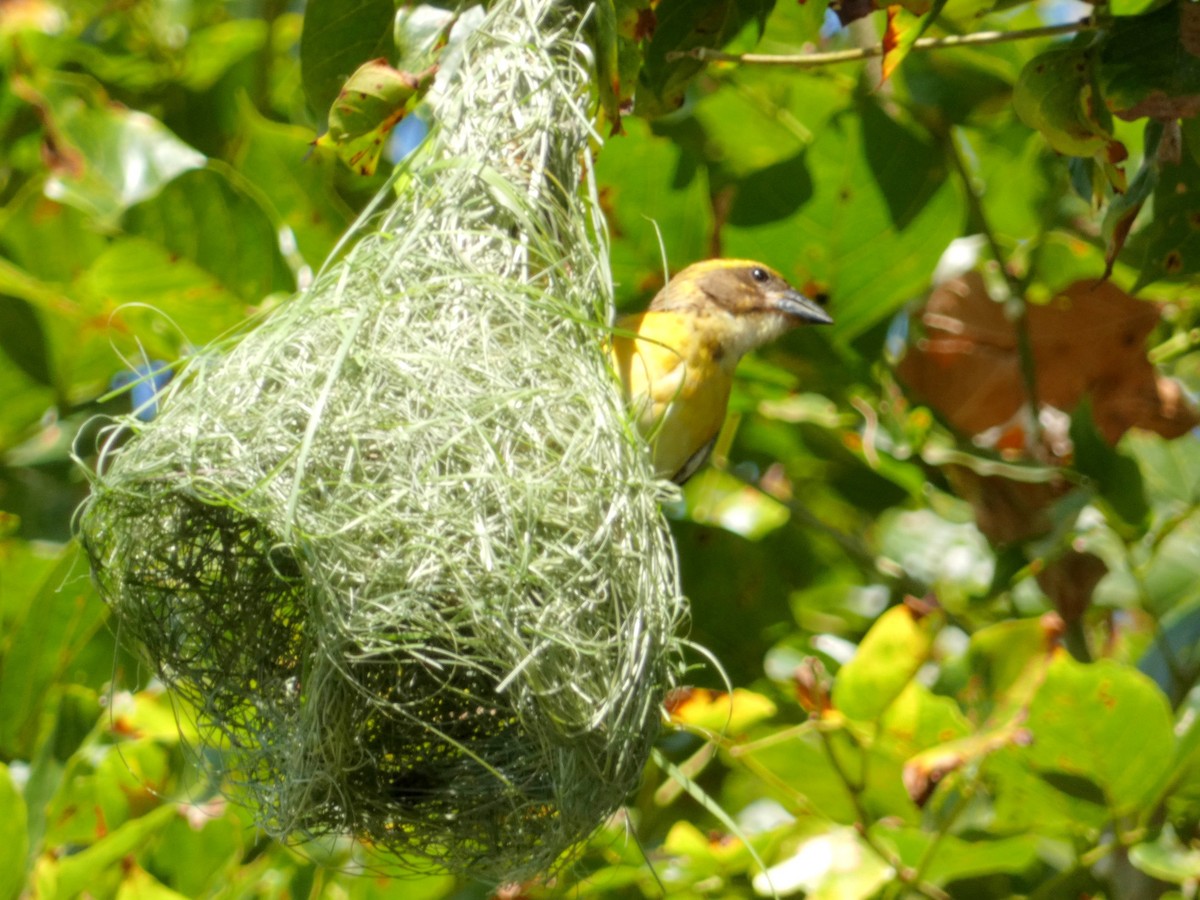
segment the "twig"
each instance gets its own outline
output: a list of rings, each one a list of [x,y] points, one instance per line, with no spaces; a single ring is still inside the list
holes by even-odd
[[[1035,447],[1040,443],[1041,431],[1039,416],[1040,407],[1035,364],[1023,290],[1020,283],[1009,269],[1003,250],[989,221],[981,199],[974,186],[971,174],[963,158],[954,135],[948,131],[945,136],[946,152],[963,185],[971,217],[984,236],[990,251],[1007,286],[1010,297],[1020,303],[1021,314],[1014,323],[1017,340],[1019,369],[1030,410],[1030,432],[1028,446]]]
[[[862,797],[866,784],[866,771],[869,760],[866,750],[851,737],[856,746],[862,754],[862,771],[860,779],[852,779],[839,759],[833,747],[830,734],[824,731],[818,731],[828,761],[849,795],[858,820],[857,832],[864,843],[881,859],[895,871],[897,878],[913,891],[933,900],[950,900],[950,895],[937,886],[923,880],[894,853],[871,833],[870,828],[874,821]]]
[[[760,54],[731,54],[715,49],[702,47],[668,53],[666,57],[668,61],[686,58],[704,61],[730,62],[751,65],[779,66],[798,68],[810,68],[883,56],[886,50],[881,43],[870,47],[838,51],[784,55]],[[1074,22],[1013,31],[989,31],[933,38],[919,38],[910,51],[919,52],[943,48],[990,44],[1066,34],[1095,29],[1100,26],[1097,21],[1090,17]]]

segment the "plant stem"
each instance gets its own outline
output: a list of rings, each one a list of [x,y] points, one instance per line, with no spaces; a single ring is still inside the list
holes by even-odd
[[[667,61],[685,58],[707,61],[729,62],[752,65],[780,66],[798,68],[811,68],[884,56],[885,49],[881,43],[870,47],[838,51],[784,55],[760,54],[732,54],[710,48],[700,47],[685,51],[667,53]],[[936,49],[989,44],[1074,33],[1098,28],[1100,24],[1090,17],[1075,22],[1011,31],[988,31],[962,35],[918,39],[911,48],[912,52],[922,52]]]
[[[1040,444],[1041,428],[1038,416],[1040,407],[1032,343],[1029,328],[1023,289],[1019,281],[1009,269],[1005,255],[995,234],[953,133],[947,132],[943,138],[946,152],[964,187],[971,218],[982,233],[1007,287],[1010,299],[1020,303],[1021,314],[1014,323],[1016,334],[1020,374],[1030,410],[1028,446],[1034,448]]]

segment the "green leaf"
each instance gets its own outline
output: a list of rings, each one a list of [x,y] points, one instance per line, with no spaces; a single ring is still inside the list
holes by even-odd
[[[626,119],[627,136],[611,139],[603,148],[596,162],[596,176],[613,238],[611,266],[619,297],[627,300],[662,285],[665,263],[674,271],[706,256],[713,226],[707,186],[700,170],[686,171],[681,151],[668,140],[653,136],[647,123],[634,119]]]
[[[1200,599],[1200,518],[1192,514],[1175,527],[1159,544],[1153,556],[1148,562],[1142,575],[1146,597],[1143,601],[1149,613],[1161,619],[1175,611],[1188,609]]]
[[[719,163],[721,173],[739,190],[745,178],[792,159],[810,146],[830,118],[844,110],[850,98],[849,90],[835,82],[798,72],[783,80],[768,71],[752,68],[739,70],[737,80],[724,82],[721,88],[698,96],[692,115],[703,127],[703,142],[698,150]],[[785,182],[777,182],[774,188],[795,195],[797,189]]]
[[[788,521],[790,515],[785,505],[757,488],[728,473],[709,467],[690,480],[685,490],[687,515],[697,523],[724,528],[749,540],[759,540]]]
[[[68,282],[102,252],[106,245],[106,238],[90,215],[73,206],[61,204],[45,197],[39,180],[31,180],[19,194],[0,214],[0,243],[7,257],[32,277],[49,281]]]
[[[1168,440],[1149,431],[1133,429],[1122,438],[1122,446],[1138,463],[1147,497],[1156,511],[1160,514],[1167,511],[1164,507],[1174,510],[1200,504],[1200,442],[1193,440]]]
[[[926,749],[964,737],[970,733],[971,726],[954,699],[934,694],[922,684],[911,680],[877,720],[881,738],[887,743],[888,749],[900,758],[906,759]]]
[[[1151,196],[1158,181],[1160,165],[1156,157],[1162,127],[1156,123],[1150,123],[1147,127],[1143,161],[1125,193],[1116,195],[1107,206],[1101,228],[1106,245],[1104,279],[1110,278],[1117,258],[1124,247],[1129,234],[1147,199]]]
[[[129,855],[139,850],[162,830],[165,825],[179,815],[174,805],[168,804],[157,807],[141,817],[127,822],[81,852],[60,858],[53,866],[58,896],[71,897],[81,894],[97,876]]]
[[[176,256],[171,250],[145,238],[132,237],[117,241],[82,276],[77,285],[97,306],[111,310],[119,317],[121,328],[141,335],[143,345],[154,357],[172,359],[187,348],[203,345],[244,319],[246,301],[222,284],[219,279],[192,260]],[[112,373],[125,367],[101,335],[88,335],[93,340],[79,353],[69,374],[76,383],[91,378],[107,382]],[[64,350],[68,336],[63,332],[58,339]]]
[[[309,0],[305,7],[304,24],[300,47],[302,85],[310,110],[322,116],[333,104],[344,83],[359,66],[373,58],[390,58],[393,51],[393,0]]]
[[[1096,429],[1092,419],[1090,402],[1086,400],[1076,408],[1071,420],[1070,435],[1074,449],[1074,468],[1093,480],[1099,492],[1115,513],[1129,525],[1138,529],[1145,528],[1149,513],[1140,470],[1135,460],[1123,454],[1106,442]]]
[[[832,697],[835,708],[850,719],[868,722],[873,721],[899,697],[920,668],[928,660],[934,635],[939,624],[935,616],[920,617],[904,604],[887,610],[866,634],[852,659],[836,675]]]
[[[64,146],[59,150],[63,160],[45,184],[45,195],[51,199],[74,206],[110,226],[127,208],[156,195],[165,185],[183,172],[202,167],[205,163],[204,155],[181,141],[163,124],[145,113],[106,103],[94,98],[86,100],[67,82],[46,93],[48,109]]]
[[[1087,841],[1095,840],[1103,827],[1110,822],[1110,811],[1105,807],[1055,789],[1049,782],[1031,770],[1025,749],[1012,747],[993,752],[983,763],[983,780],[991,800],[990,830],[1003,834],[1035,833],[1040,835],[1077,837]]]
[[[1179,702],[1192,686],[1194,675],[1200,665],[1200,603],[1193,603],[1188,606],[1172,610],[1160,620],[1160,637],[1152,643],[1138,662],[1138,669],[1153,680],[1173,702]],[[1197,574],[1193,569],[1191,585],[1195,585]]]
[[[697,880],[722,872],[745,870],[752,861],[745,844],[740,840],[715,841],[690,822],[678,821],[671,827],[662,846],[663,852],[679,858],[679,863],[685,864],[689,869],[688,878]]]
[[[1129,858],[1134,867],[1153,878],[1178,884],[1194,885],[1200,878],[1200,851],[1183,845],[1171,827],[1167,826],[1156,840],[1139,843],[1130,848]]]
[[[1200,7],[1190,0],[1172,0],[1154,11],[1139,15],[1117,15],[1106,28],[1107,35],[1099,50],[1099,78],[1105,100],[1115,115],[1127,120],[1150,117],[1162,122],[1200,115],[1200,42],[1195,35],[1200,32]]]
[[[978,695],[983,714],[994,721],[1007,719],[1028,704],[1040,685],[1045,672],[1052,659],[1058,636],[1049,630],[1041,618],[1002,621],[981,629],[972,635],[968,651],[968,664],[972,681],[978,685]]]
[[[1117,162],[1125,156],[1116,157],[1116,148],[1120,146],[1113,135],[1111,121],[1097,91],[1094,72],[1096,54],[1085,45],[1074,44],[1046,51],[1034,58],[1022,69],[1013,97],[1014,109],[1025,123],[1041,132],[1051,146],[1058,152],[1069,156],[1088,157],[1107,153],[1111,162]]]
[[[0,354],[0,396],[7,398],[0,408],[0,452],[7,450],[30,435],[40,421],[54,404],[56,398],[53,390],[35,382],[4,354]]]
[[[27,829],[27,811],[24,799],[14,784],[7,765],[0,763],[0,897],[6,900],[16,897],[24,882],[29,844]]]
[[[157,196],[130,209],[121,223],[128,234],[152,241],[178,263],[190,264],[209,275],[245,305],[256,305],[273,292],[291,293],[296,283],[279,249],[278,229],[256,194],[246,190],[244,184],[230,178],[224,171],[210,168],[184,174],[167,185]],[[135,293],[115,285],[112,297]],[[154,304],[154,300],[144,295],[142,299]],[[238,315],[245,315],[245,308],[238,308]],[[103,266],[98,260],[92,270]],[[105,255],[111,255],[116,241]]]
[[[237,866],[244,851],[242,826],[230,815],[213,816],[205,809],[195,811],[205,817],[195,825],[183,817],[175,818],[167,824],[145,863],[147,867],[159,880],[188,897],[209,896],[216,887],[232,882],[231,873]]]
[[[37,315],[25,301],[0,294],[0,348],[7,354],[8,358],[32,380],[42,385],[52,386],[53,380],[46,343],[46,336]]]
[[[388,137],[396,124],[412,111],[433,83],[436,67],[431,67],[418,74],[398,70],[379,59],[362,64],[348,79],[330,109],[328,131],[318,139],[318,145],[333,149],[350,169],[360,175],[370,175],[374,173]]]
[[[1006,134],[1009,130],[986,114],[993,109],[1010,100],[1016,73],[1011,64],[994,54],[971,48],[948,49],[944,52],[910,55],[905,59],[900,78],[924,114],[947,123],[966,124],[975,120],[986,121],[993,136]],[[993,203],[1004,199],[988,195],[988,211],[991,215]],[[1021,137],[1028,138],[1028,129],[1021,128]]]
[[[787,741],[763,741],[760,747],[752,743],[746,752],[755,766],[767,770],[775,777],[767,784],[741,767],[734,768],[727,777],[721,800],[725,808],[736,809],[765,798],[776,800],[788,808],[794,807],[799,796],[802,803],[820,811],[823,816],[840,823],[853,823],[857,818],[852,799],[817,734],[808,732]]]
[[[1200,163],[1194,154],[1184,151],[1178,163],[1162,161],[1153,197],[1154,220],[1145,227],[1141,236],[1146,248],[1142,268],[1134,291],[1156,281],[1191,281],[1200,271]],[[1200,127],[1190,132],[1200,136]]]
[[[57,565],[29,596],[25,604],[28,614],[16,622],[7,636],[6,651],[0,659],[0,750],[10,757],[30,759],[48,695],[71,669],[76,657],[104,623],[107,613],[90,582],[79,575],[77,549],[72,547],[62,553]]]
[[[602,111],[610,126],[610,132],[614,135],[621,133],[621,96],[622,92],[620,62],[620,41],[617,28],[617,10],[613,0],[599,0],[589,7],[584,4],[575,4],[580,11],[588,10],[587,30],[595,60],[596,88]]]
[[[179,82],[192,91],[201,92],[209,89],[236,64],[252,54],[261,51],[269,36],[268,24],[264,21],[248,17],[234,19],[194,30],[189,36],[182,68],[178,75]]]
[[[893,314],[908,299],[927,288],[933,268],[949,241],[960,234],[965,208],[957,183],[948,177],[944,155],[915,129],[890,117],[872,100],[862,100],[856,109],[847,109],[824,125],[809,150],[757,178],[749,177],[738,186],[729,222],[720,233],[726,255],[777,260],[778,267],[801,285],[812,278],[828,287],[835,339],[845,344]]]
[[[352,211],[333,189],[333,177],[337,164],[333,155],[311,144],[311,135],[305,128],[270,121],[261,115],[246,101],[239,104],[240,140],[235,161],[238,171],[261,191],[274,210],[274,217],[293,231],[301,256],[313,270],[320,266],[353,218]]]
[[[760,33],[776,0],[662,0],[655,9],[657,24],[644,54],[644,64],[635,102],[635,113],[650,118],[674,111],[682,105],[687,85],[707,64],[692,58],[668,59],[668,54],[684,52],[699,47],[719,49],[732,39],[748,24],[755,22]]]
[[[1026,725],[1033,737],[1032,745],[1022,751],[1031,766],[1042,772],[1062,773],[1089,779],[1101,788],[1114,815],[1136,812],[1154,793],[1174,754],[1174,738],[1168,700],[1149,678],[1132,669],[1108,660],[1082,665],[1061,652],[1048,669],[1045,680],[1032,703]]]
[[[1023,835],[986,840],[965,840],[952,834],[939,834],[936,846],[932,846],[936,837],[921,829],[889,827],[886,823],[876,823],[871,830],[872,835],[893,848],[901,860],[914,867],[925,861],[925,855],[931,852],[924,872],[925,878],[934,884],[943,885],[955,880],[986,877],[999,873],[1020,875],[1030,871],[1038,863],[1040,840],[1036,835]]]

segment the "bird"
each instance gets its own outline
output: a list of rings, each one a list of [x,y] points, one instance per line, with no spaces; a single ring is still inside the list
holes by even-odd
[[[651,446],[655,474],[679,484],[686,482],[707,460],[725,417],[736,367],[745,354],[772,341],[800,324],[832,324],[832,319],[818,303],[791,287],[781,274],[763,263],[740,259],[712,259],[692,264],[676,274],[656,295],[645,312],[622,317],[615,323],[610,346],[611,358],[636,427]]]

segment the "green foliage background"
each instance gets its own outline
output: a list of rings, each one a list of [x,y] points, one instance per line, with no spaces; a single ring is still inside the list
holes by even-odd
[[[776,889],[816,897],[1190,897],[1200,879],[1200,541],[1200,443],[1133,430],[1111,449],[1077,412],[1072,466],[981,450],[902,392],[891,367],[905,340],[905,310],[929,292],[933,269],[952,238],[985,233],[982,271],[1034,303],[1113,264],[1113,281],[1165,306],[1148,355],[1194,392],[1200,234],[1200,39],[1187,31],[1188,1],[1112,0],[1089,80],[1065,92],[1041,89],[1022,67],[1049,46],[1047,37],[910,54],[882,87],[877,67],[863,62],[798,69],[668,59],[696,45],[776,54],[874,41],[885,25],[883,10],[833,34],[823,2],[667,0],[608,4],[593,33],[598,59],[618,84],[606,99],[605,131],[622,100],[637,99],[596,162],[621,306],[636,309],[661,284],[663,269],[713,255],[758,257],[831,299],[834,329],[800,331],[743,366],[715,467],[690,483],[674,521],[696,640],[721,660],[737,692],[682,705],[626,821],[612,821],[553,882],[510,888],[507,895],[741,897],[770,890],[753,855],[771,865]],[[87,487],[69,452],[94,447],[96,414],[128,410],[129,394],[108,395],[115,377],[142,364],[188,354],[303,287],[388,172],[355,176],[315,140],[338,84],[370,57],[402,61],[417,30],[392,30],[393,0],[178,0],[31,0],[0,5],[0,777],[0,897],[483,897],[492,889],[436,875],[397,881],[356,872],[357,856],[341,845],[289,849],[264,840],[188,759],[170,702],[120,643],[70,538],[71,514]],[[1012,541],[989,540],[954,468],[1024,484],[1063,483],[1041,529]],[[917,36],[1037,27],[1064,7],[954,0],[893,9],[903,48]],[[1129,193],[1115,195],[1109,145],[1128,147]],[[694,682],[721,692],[723,680],[698,656]],[[1078,104],[1082,88],[1098,90],[1118,117]],[[1100,578],[1055,563],[1099,559]]]

